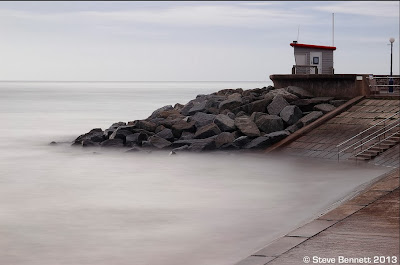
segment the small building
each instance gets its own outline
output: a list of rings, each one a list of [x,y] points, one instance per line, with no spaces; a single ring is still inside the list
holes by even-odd
[[[334,74],[333,61],[333,51],[336,50],[336,47],[330,46],[323,46],[297,43],[297,41],[292,41],[294,42],[289,44],[294,48],[295,64],[292,69],[292,74]]]

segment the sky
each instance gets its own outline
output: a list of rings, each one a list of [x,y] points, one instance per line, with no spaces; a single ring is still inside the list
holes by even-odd
[[[398,1],[370,1],[366,2],[336,1],[211,1],[188,2],[126,1],[121,2],[107,1],[70,2],[52,1],[0,2],[0,80],[103,81],[268,81],[271,74],[290,74],[294,61],[293,48],[289,45],[294,39],[301,43],[332,46],[332,12],[335,16],[334,45],[338,48],[334,53],[334,67],[337,74],[363,73],[370,74],[390,74],[390,51],[389,38],[394,36],[393,53],[393,74],[399,74],[399,21],[400,5]]]

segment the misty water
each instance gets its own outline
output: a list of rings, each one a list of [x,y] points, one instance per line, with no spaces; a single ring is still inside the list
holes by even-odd
[[[185,103],[199,94],[209,93],[225,88],[253,88],[270,85],[265,82],[228,83],[224,82],[168,82],[86,83],[0,82],[0,264],[15,265],[157,265],[230,265],[250,255],[268,243],[310,220],[361,185],[386,172],[386,168],[357,166],[353,164],[319,161],[309,161],[297,158],[233,153],[181,154],[169,157],[167,151],[141,154],[95,149],[72,148],[69,143],[79,135],[97,127],[105,129],[115,122],[146,118],[154,109],[168,104]],[[52,141],[62,142],[54,147],[47,144]]]

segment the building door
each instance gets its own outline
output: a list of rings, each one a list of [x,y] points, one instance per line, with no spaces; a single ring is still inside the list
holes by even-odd
[[[318,74],[322,74],[322,52],[310,52],[310,65],[313,66],[317,66],[318,70]],[[310,74],[315,74],[315,68],[313,67],[311,68],[310,69]]]

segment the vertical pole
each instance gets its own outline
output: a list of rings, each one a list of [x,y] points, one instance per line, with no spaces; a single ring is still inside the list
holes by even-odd
[[[393,42],[391,42],[391,61],[390,74],[391,78],[393,76],[392,67],[393,61],[392,54],[393,46]]]
[[[334,13],[332,13],[332,45],[334,48]],[[334,74],[334,53],[332,50],[332,74]]]

